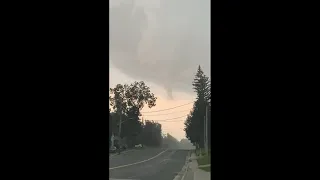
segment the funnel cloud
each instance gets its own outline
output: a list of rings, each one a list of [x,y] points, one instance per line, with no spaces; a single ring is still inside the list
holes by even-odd
[[[210,76],[210,0],[159,0],[126,0],[122,1],[118,0],[110,0],[110,35],[110,58],[111,64],[125,74],[133,78],[152,82],[163,87],[168,92],[168,97],[172,99],[174,92],[178,91],[188,93],[193,93],[192,84],[198,65],[200,65],[207,76]]]

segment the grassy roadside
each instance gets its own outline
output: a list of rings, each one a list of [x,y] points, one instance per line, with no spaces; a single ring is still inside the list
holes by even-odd
[[[201,154],[203,157],[206,153],[205,154],[205,149],[203,148],[201,148]],[[197,156],[200,156],[200,149],[196,149],[195,152]],[[208,153],[211,154],[211,149],[208,149]]]
[[[209,154],[206,154],[204,149],[201,149],[201,157],[200,154],[200,149],[197,149],[196,152],[196,154],[198,157],[197,161],[199,166],[204,165],[212,164],[211,163],[211,151],[209,148],[208,153]],[[211,168],[210,166],[208,167],[199,167],[199,169],[201,169],[207,172],[211,172]]]
[[[200,157],[197,159],[199,167],[200,165],[204,165],[211,164],[211,154],[206,154],[208,155],[202,155],[204,156]]]
[[[211,172],[211,167],[201,167],[198,169],[201,169],[207,172]]]

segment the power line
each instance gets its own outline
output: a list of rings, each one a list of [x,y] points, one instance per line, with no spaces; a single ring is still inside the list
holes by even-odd
[[[165,109],[154,111],[144,112],[140,112],[143,113],[148,113],[159,112],[173,109],[184,106],[195,102],[191,102],[189,103],[178,106],[176,106],[171,108]]]
[[[188,116],[189,115],[184,115],[182,116],[168,119],[156,120],[151,119],[149,120],[145,118],[146,121],[164,121],[177,119]],[[140,120],[140,118],[134,117],[130,118],[125,118],[127,119],[123,121],[126,121],[130,119],[136,119]],[[144,117],[143,115],[142,118]]]
[[[176,120],[172,121],[164,121],[167,122],[176,122],[185,121],[183,120]]]
[[[186,115],[183,116],[174,118],[161,120],[149,120],[152,121],[164,121],[176,119],[183,117],[184,117],[188,116]],[[174,122],[172,121],[167,121],[170,122]]]
[[[165,115],[178,113],[183,112],[190,111],[192,110],[185,110],[181,111],[175,112],[165,114],[161,114],[147,115],[143,117],[156,116],[160,116]]]
[[[158,121],[173,122],[184,121],[182,120],[168,121],[171,120],[178,119],[184,117],[188,116],[189,115],[185,115],[183,116],[182,116],[174,118],[167,119],[157,120],[148,120],[151,121]],[[143,113],[147,113],[158,112],[168,110],[180,107],[193,103],[194,102],[192,102],[178,106],[172,107],[173,108],[164,109],[156,111],[145,112]],[[182,111],[176,112],[164,114],[162,114],[148,115],[145,117],[154,116],[165,115],[177,113],[182,112],[191,111],[189,110],[184,110]],[[119,124],[121,124],[129,120],[130,119],[136,119],[140,120],[140,118],[138,117],[134,117],[130,118],[128,117],[124,119],[127,119],[123,121]]]
[[[173,119],[178,119],[182,117],[186,117],[188,115],[183,115],[185,116],[182,116],[174,118],[161,120],[144,120],[147,121],[152,121],[156,122],[159,121],[164,122],[162,121],[167,122],[174,122],[185,121],[183,120],[175,120]],[[122,121],[121,120],[121,124],[122,124],[130,119],[136,119],[138,118],[127,118],[126,120]],[[120,123],[117,123],[117,125],[120,125]],[[170,120],[174,120],[175,121],[170,121]],[[140,119],[138,117],[139,121]]]

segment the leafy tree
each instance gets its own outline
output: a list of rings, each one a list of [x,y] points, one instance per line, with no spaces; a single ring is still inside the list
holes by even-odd
[[[117,118],[113,117],[114,118],[113,123],[117,123],[117,128],[119,128],[120,116],[121,114],[121,137],[126,137],[130,145],[134,144],[136,140],[136,136],[141,133],[142,129],[142,125],[139,119],[141,109],[146,105],[150,108],[154,107],[156,104],[156,98],[152,92],[151,94],[150,88],[142,81],[138,82],[135,82],[129,85],[127,84],[122,85],[120,84],[116,85],[116,87],[110,89],[110,95],[109,102],[110,100],[110,105],[116,114]],[[112,131],[117,133],[118,131]]]
[[[163,139],[163,145],[164,147],[177,148],[179,147],[179,141],[171,135],[168,133],[167,133],[165,137]]]
[[[147,145],[148,146],[153,146],[157,147],[161,146],[162,142],[162,131],[161,124],[158,123],[153,121],[146,120],[143,128],[142,139],[143,144]]]
[[[146,103],[150,109],[156,105],[156,98],[152,92],[151,94],[150,88],[142,81],[138,82],[135,82],[130,85],[125,84],[125,85],[118,84],[115,88],[110,88],[110,95],[114,95],[110,97],[110,104],[116,113],[126,114],[134,108],[138,111],[137,115],[140,115],[140,111],[144,106]]]
[[[122,128],[122,136],[127,138],[127,144],[129,147],[133,147],[134,145],[139,143],[138,137],[140,133],[141,133],[143,128],[142,124],[139,120],[138,114],[139,112],[137,108],[135,107],[132,108],[128,110],[128,116],[124,118],[125,120],[123,121]]]

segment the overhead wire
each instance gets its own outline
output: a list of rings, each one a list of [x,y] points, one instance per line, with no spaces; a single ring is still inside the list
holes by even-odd
[[[149,120],[151,121],[158,122],[156,121],[167,122],[174,122],[185,121],[183,120],[175,120],[176,119],[177,119],[188,116],[189,115],[185,115],[183,116],[167,119],[153,120]],[[144,112],[140,112],[143,113],[148,113],[159,112],[173,109],[187,105],[192,103],[194,102],[191,102],[181,105],[170,108],[154,111]],[[158,116],[172,114],[182,112],[191,111],[189,110],[182,110],[184,111],[175,112],[164,114],[157,114],[142,116],[142,118],[145,117],[154,116]],[[126,118],[126,120],[122,121],[121,124],[125,122],[130,119],[137,119],[137,117],[132,117],[134,118]],[[174,121],[172,121],[170,120],[174,120]],[[139,117],[138,119],[140,119]]]
[[[160,110],[154,111],[142,112],[140,113],[145,113],[143,114],[158,112],[165,111],[173,109],[184,106],[195,102],[189,102],[189,103],[177,106],[170,108]]]
[[[178,119],[184,117],[188,116],[187,115],[183,115],[185,116],[182,116],[174,118],[167,119],[159,120],[152,120],[155,121],[166,121],[171,120]],[[169,122],[170,122],[171,121],[169,121]]]
[[[190,111],[188,112],[192,111],[189,109],[187,110],[186,110],[175,112],[164,114],[158,114],[146,115],[143,117],[156,116],[160,116],[172,114],[183,112]]]

